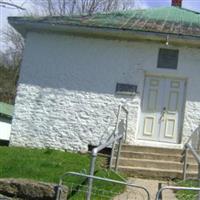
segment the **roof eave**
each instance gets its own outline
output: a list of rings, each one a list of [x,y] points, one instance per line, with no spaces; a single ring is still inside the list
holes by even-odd
[[[9,114],[1,113],[0,112],[0,117],[8,119],[12,119],[13,116]]]
[[[13,105],[2,102],[0,102],[0,117],[3,116],[3,117],[12,118],[14,106]]]
[[[200,37],[196,36],[185,35],[169,33],[155,32],[151,31],[135,30],[122,29],[103,27],[84,26],[80,25],[63,25],[51,23],[35,22],[16,20],[17,19],[13,17],[9,17],[11,18],[8,18],[9,23],[20,33],[21,33],[23,37],[27,37],[26,36],[27,33],[32,31],[39,32],[56,32],[74,35],[79,35],[87,37],[93,37],[117,39],[126,40],[144,40],[162,42],[166,44],[167,38],[170,44],[174,44],[198,46],[200,45]]]

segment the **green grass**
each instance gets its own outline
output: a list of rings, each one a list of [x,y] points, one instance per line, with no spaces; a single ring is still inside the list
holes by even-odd
[[[10,147],[0,147],[0,178],[21,178],[30,179],[47,182],[58,183],[59,181],[59,177],[65,173],[70,171],[77,172],[81,172],[85,171],[88,173],[90,162],[90,154],[80,154],[76,153],[64,152],[48,149],[41,150],[37,149],[20,148]],[[121,180],[116,174],[111,171],[105,169],[103,166],[105,166],[105,158],[98,158],[96,164],[96,171],[95,175],[97,176],[120,180]],[[110,183],[106,183],[101,181],[94,181],[94,189],[96,188],[116,192],[122,192],[125,188],[119,185],[114,185]],[[72,183],[77,186],[83,183],[83,185],[87,186],[86,178],[70,176],[65,178],[64,183],[70,187]],[[83,193],[74,193],[70,194],[70,199],[83,199]],[[91,199],[101,199],[101,198],[95,197]],[[82,188],[85,186],[81,186],[80,190]]]
[[[187,191],[181,190],[183,191],[178,191],[176,194],[176,196],[178,200],[197,200],[198,192],[192,191]],[[198,185],[198,181],[196,180],[188,180],[186,181],[182,181],[177,183],[177,185],[185,187],[199,187]]]

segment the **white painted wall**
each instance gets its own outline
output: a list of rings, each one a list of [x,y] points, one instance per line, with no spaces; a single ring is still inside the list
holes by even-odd
[[[136,142],[136,137],[139,123],[140,103],[140,99],[142,95],[144,79],[146,73],[174,77],[179,77],[187,79],[186,105],[183,132],[182,143],[191,132],[191,129],[195,129],[199,123],[200,115],[200,86],[199,82],[200,66],[200,50],[180,46],[178,70],[165,70],[156,68],[159,48],[167,46],[160,44],[97,39],[85,38],[53,34],[29,33],[27,40],[18,89],[12,126],[11,145],[38,147],[42,148],[47,147],[62,149],[78,150],[82,151],[87,150],[87,144],[97,145],[111,134],[115,123],[115,119],[118,105],[123,104],[129,109],[130,115],[129,114],[128,141],[131,145]],[[138,84],[138,93],[135,97],[115,96],[115,88],[117,82],[134,84]]]

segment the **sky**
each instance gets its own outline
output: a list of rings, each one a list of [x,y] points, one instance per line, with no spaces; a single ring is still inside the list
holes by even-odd
[[[2,35],[2,31],[6,31],[8,25],[7,21],[7,17],[10,16],[24,15],[26,13],[23,11],[17,10],[17,9],[1,7],[0,5],[0,50],[1,50],[7,47],[5,45],[2,41],[3,39]],[[170,6],[171,4],[171,0],[129,0],[131,1],[135,1],[135,8],[144,8],[142,9],[157,7],[163,7]],[[200,0],[183,0],[183,2],[182,7],[200,12]],[[31,0],[0,0],[0,1],[11,2],[24,7],[29,10],[30,9],[32,8]],[[40,0],[42,1],[44,0]]]
[[[171,4],[171,0],[139,0],[135,3],[144,8],[155,7],[170,6]],[[198,11],[200,12],[200,0],[183,0],[183,7],[186,8],[193,10]]]

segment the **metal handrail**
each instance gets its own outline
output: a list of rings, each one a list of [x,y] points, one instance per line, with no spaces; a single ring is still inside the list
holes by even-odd
[[[190,136],[185,144],[189,144],[191,141],[194,135],[198,133],[199,135],[200,133],[200,126],[198,126],[193,132]]]
[[[162,187],[157,193],[156,196],[156,200],[160,200],[160,197],[163,190],[177,190],[175,191],[181,190],[185,190],[186,191],[187,190],[192,191],[190,190],[195,191],[199,191],[200,193],[200,188],[190,187],[184,187],[170,186],[164,186],[166,187]]]
[[[141,189],[145,191],[147,195],[147,200],[150,200],[150,194],[149,192],[145,187],[138,185],[126,182],[111,179],[107,178],[105,178],[94,176],[89,175],[80,173],[72,172],[68,172],[64,174],[63,174],[60,179],[59,184],[57,189],[56,200],[60,200],[60,196],[62,188],[63,180],[66,177],[70,175],[77,176],[85,177],[89,179],[93,179],[109,182],[123,185],[137,188]]]
[[[119,158],[119,154],[121,149],[121,143],[124,138],[124,141],[126,141],[127,137],[128,121],[128,115],[129,113],[127,109],[123,106],[119,106],[117,118],[117,122],[115,128],[115,132],[116,132],[119,125],[119,119],[121,112],[122,109],[125,112],[126,116],[125,130],[125,134],[121,136],[121,138],[117,140],[113,140],[113,142],[110,160],[110,170],[112,167],[112,163],[114,155],[115,145],[116,145],[116,141],[120,141],[120,144],[119,144],[117,156],[115,164],[115,169],[117,172],[117,167]]]
[[[122,109],[126,114],[126,122],[125,139],[127,136],[128,116],[128,111],[124,106],[120,105],[119,105],[118,109],[116,126],[115,127],[114,131],[112,134],[105,143],[100,145],[92,150],[92,154],[91,152],[92,157],[90,165],[90,176],[93,176],[94,174],[95,168],[95,164],[98,152],[105,148],[110,146],[112,143],[112,149],[110,163],[112,163],[113,156],[114,152],[115,144],[118,140],[119,141],[119,145],[118,150],[117,157],[115,165],[115,169],[117,169],[118,162],[119,158],[119,153],[121,149],[121,145],[124,135],[124,133],[121,133],[117,132],[118,129],[121,112]],[[88,185],[89,185],[88,187],[87,200],[90,200],[92,188],[93,180],[92,178],[89,178]]]
[[[183,179],[186,180],[187,170],[188,155],[188,151],[190,151],[192,155],[195,159],[198,165],[198,172],[199,186],[200,184],[200,178],[199,180],[200,176],[200,155],[198,155],[198,153],[194,147],[191,143],[193,138],[195,134],[198,134],[200,136],[200,126],[195,129],[195,130],[191,135],[187,141],[184,146],[183,157],[184,160],[182,161],[184,162],[183,167]],[[200,137],[199,139],[197,142],[198,142],[198,147],[200,143]]]
[[[126,114],[126,121],[125,125],[126,123],[125,136],[124,141],[128,140],[127,139],[127,135],[128,123],[128,119],[129,111],[123,106],[121,106],[121,107]]]
[[[200,157],[193,147],[189,144],[187,144],[186,143],[185,148],[188,148],[191,152],[193,156],[199,165],[200,163]]]

